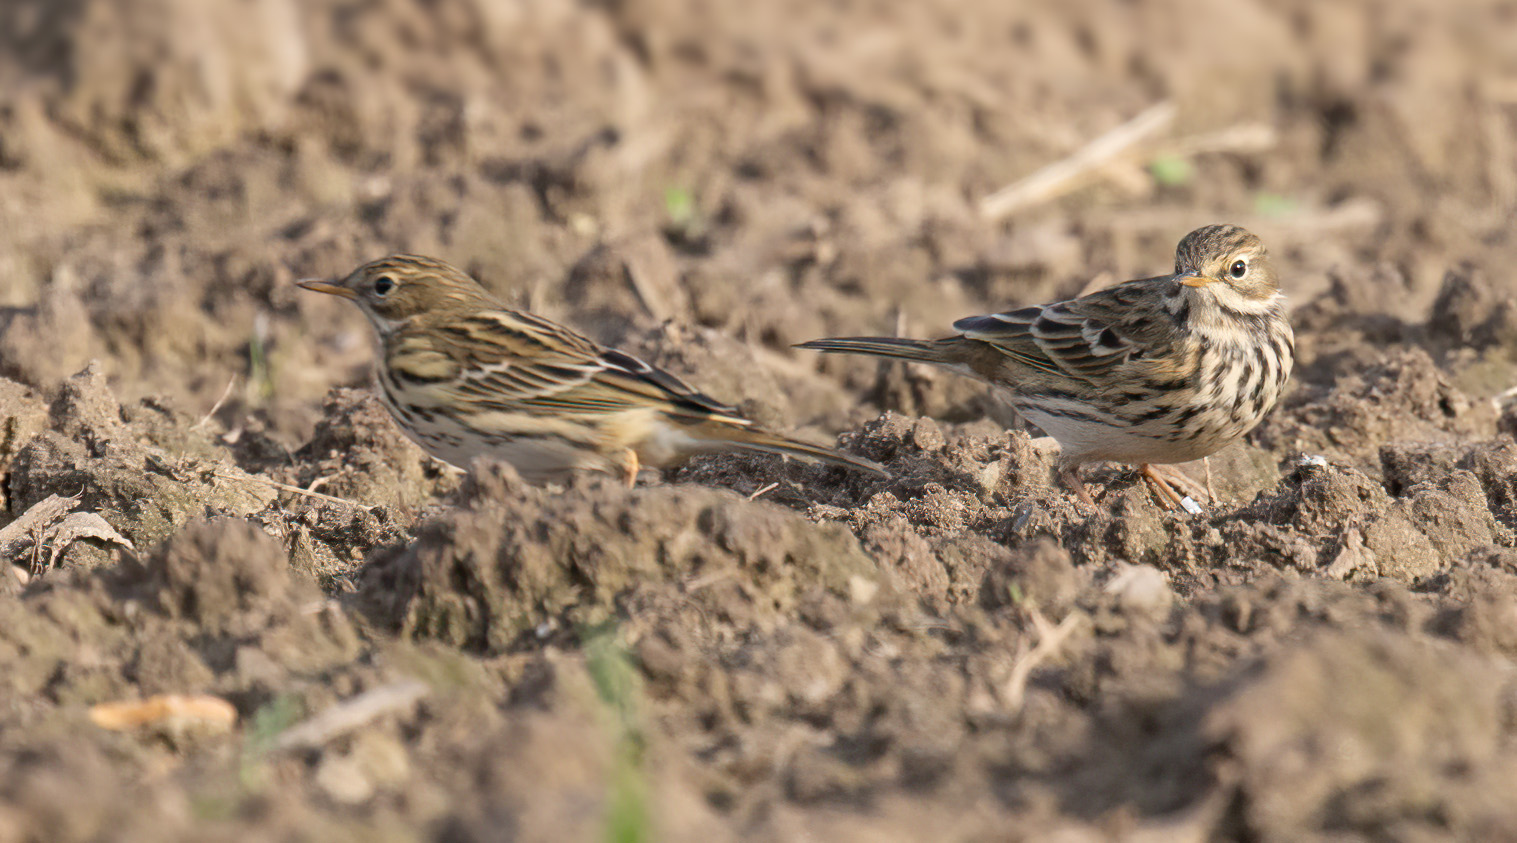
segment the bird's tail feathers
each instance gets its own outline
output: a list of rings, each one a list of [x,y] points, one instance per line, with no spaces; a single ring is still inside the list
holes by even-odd
[[[887,478],[891,476],[885,468],[871,460],[843,453],[835,449],[775,434],[753,427],[741,427],[728,424],[707,424],[701,426],[696,436],[712,445],[714,450],[725,450],[731,448],[744,449],[795,457],[832,464]]]
[[[797,344],[796,347],[832,353],[848,353],[947,365],[951,365],[955,362],[950,356],[947,348],[942,341],[883,337],[841,337],[814,340]]]

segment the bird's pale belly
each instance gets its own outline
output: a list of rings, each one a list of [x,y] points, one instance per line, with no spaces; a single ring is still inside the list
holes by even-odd
[[[535,483],[563,480],[578,469],[611,470],[609,462],[599,455],[560,441],[544,438],[523,438],[500,439],[486,443],[478,442],[470,444],[434,431],[407,431],[408,436],[432,456],[460,468],[467,468],[473,460],[481,457],[497,459],[510,464],[524,480]]]
[[[474,459],[482,457],[497,459],[511,464],[524,479],[536,483],[563,480],[577,470],[613,471],[613,463],[594,447],[545,430],[539,433],[524,429],[506,431],[507,424],[478,424],[489,419],[476,419],[476,427],[466,426],[451,414],[414,404],[401,405],[380,384],[378,394],[402,431],[431,456],[465,470]]]
[[[1223,366],[1216,380],[1200,388],[1141,402],[1111,402],[1011,395],[1009,400],[1022,416],[1059,442],[1065,458],[1075,463],[1106,460],[1135,464],[1188,462],[1209,456],[1244,436],[1257,425],[1277,401],[1289,371],[1272,371],[1267,378],[1241,378]]]
[[[1163,464],[1186,462],[1203,458],[1219,450],[1242,436],[1248,428],[1226,428],[1205,430],[1198,435],[1171,438],[1174,427],[1157,424],[1141,424],[1130,426],[1093,419],[1050,414],[1034,407],[1019,410],[1024,417],[1060,443],[1061,451],[1065,458],[1075,463],[1107,460],[1134,464],[1155,463]]]

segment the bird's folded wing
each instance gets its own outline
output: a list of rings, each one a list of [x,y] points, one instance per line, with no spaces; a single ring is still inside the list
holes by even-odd
[[[1076,378],[1088,381],[1099,380],[1130,359],[1136,349],[1132,337],[1141,331],[1142,303],[1137,297],[1142,288],[1121,285],[1080,299],[961,319],[952,326],[965,337],[990,344],[1015,362],[1050,375]]]
[[[667,371],[653,366],[640,359],[616,350],[603,350],[600,359],[605,367],[597,379],[606,386],[654,400],[669,402],[671,410],[705,416],[718,416],[746,424],[734,406],[723,403],[695,389]]]
[[[742,423],[736,409],[700,393],[673,375],[625,353],[605,348],[568,329],[529,314],[494,310],[457,324],[454,333],[468,362],[449,386],[459,397],[488,409],[528,409],[559,413],[607,413],[647,407],[678,415],[730,417],[732,421]]]

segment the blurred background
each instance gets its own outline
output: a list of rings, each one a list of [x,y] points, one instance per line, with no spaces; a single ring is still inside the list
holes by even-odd
[[[1487,270],[1510,294],[1517,76],[1517,12],[1504,1],[1076,0],[1056,4],[992,2],[577,0],[6,0],[0,21],[0,374],[46,390],[96,357],[125,399],[157,393],[201,413],[237,378],[223,414],[255,413],[292,444],[310,432],[316,400],[333,384],[361,382],[370,351],[358,313],[292,288],[295,278],[338,273],[391,251],[423,252],[460,264],[505,298],[703,377],[703,385],[775,422],[844,424],[883,407],[974,415],[972,388],[947,385],[868,391],[875,364],[841,359],[824,364],[863,391],[841,392],[788,344],[835,331],[939,333],[957,316],[1036,301],[1170,268],[1174,243],[1197,224],[1228,220],[1257,229],[1275,251],[1297,306],[1337,287],[1348,308],[1386,324],[1423,319],[1451,265]]]

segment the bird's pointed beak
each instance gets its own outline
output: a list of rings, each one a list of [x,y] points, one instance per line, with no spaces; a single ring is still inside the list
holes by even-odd
[[[355,301],[357,295],[353,290],[343,285],[327,279],[315,278],[309,278],[297,281],[297,285],[304,289],[337,296]]]
[[[1176,280],[1182,285],[1195,288],[1202,287],[1212,282],[1212,279],[1202,276],[1190,274],[1179,276]]]

